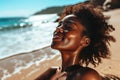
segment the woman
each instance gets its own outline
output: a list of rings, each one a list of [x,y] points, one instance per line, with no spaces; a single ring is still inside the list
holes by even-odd
[[[65,8],[62,14],[59,19],[59,24],[56,29],[53,35],[53,40],[51,46],[54,49],[56,49],[60,51],[61,52],[62,60],[62,67],[61,69],[57,69],[57,71],[48,71],[47,74],[51,76],[47,77],[47,79],[39,79],[42,80],[101,80],[101,78],[98,73],[98,72],[93,69],[87,67],[83,67],[83,64],[87,65],[86,66],[90,63],[96,66],[101,62],[101,58],[107,58],[111,55],[110,54],[107,44],[108,45],[110,40],[114,42],[115,40],[109,33],[115,30],[112,25],[109,25],[106,20],[106,19],[102,13],[96,8],[92,4],[88,4],[83,3],[79,4],[78,4],[70,6]],[[53,72],[50,74],[52,75],[48,74],[48,72]]]

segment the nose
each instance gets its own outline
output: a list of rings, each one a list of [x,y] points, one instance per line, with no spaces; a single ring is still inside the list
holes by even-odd
[[[64,31],[62,27],[60,26],[61,27],[57,27],[55,31],[56,32],[58,32],[63,33]]]

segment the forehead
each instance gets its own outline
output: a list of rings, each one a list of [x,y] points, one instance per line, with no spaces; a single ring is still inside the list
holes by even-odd
[[[76,16],[72,14],[70,15],[65,16],[62,20],[63,20],[74,17],[75,19]]]
[[[64,25],[64,23],[67,24],[71,23],[69,24],[73,24],[75,25],[71,27],[75,27],[80,30],[82,29],[83,31],[85,28],[81,23],[79,19],[74,15],[72,14],[73,15],[68,15],[63,18],[60,22],[62,22]]]
[[[79,22],[78,18],[74,15],[72,14],[70,15],[68,15],[64,17],[61,21],[64,22],[69,22],[74,23]]]

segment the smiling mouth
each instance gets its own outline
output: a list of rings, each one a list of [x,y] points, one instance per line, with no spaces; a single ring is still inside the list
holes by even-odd
[[[54,35],[53,40],[53,41],[58,42],[63,40],[63,37],[62,36]]]

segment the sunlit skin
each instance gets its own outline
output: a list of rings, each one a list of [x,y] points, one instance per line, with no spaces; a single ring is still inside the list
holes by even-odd
[[[59,24],[54,33],[53,40],[51,47],[54,49],[56,49],[60,51],[62,55],[62,68],[64,71],[64,67],[65,68],[72,65],[79,64],[79,60],[78,56],[80,52],[82,49],[83,48],[89,44],[85,44],[86,40],[88,41],[89,39],[88,37],[83,35],[82,33],[85,29],[82,24],[81,25],[77,18],[77,17],[73,15],[69,15],[67,16],[61,20],[60,24]]]
[[[83,34],[86,30],[85,26],[82,25],[78,18],[74,15],[68,15],[66,16],[60,21],[58,27],[57,25],[56,29],[53,34],[53,38],[51,46],[52,48],[60,51],[61,52],[62,62],[61,68],[51,68],[49,69],[45,72],[38,78],[35,80],[65,80],[70,77],[68,77],[69,72],[66,71],[66,69],[70,69],[68,67],[74,66],[76,65],[80,67],[83,65],[80,65],[79,60],[79,56],[81,52],[81,50],[82,50],[89,45],[91,41],[90,42],[90,38],[86,35]],[[101,80],[101,78],[98,73],[94,69],[88,68],[87,71],[86,70],[84,74],[79,73],[82,75],[72,76],[73,77],[75,78],[73,79],[68,79],[71,80]],[[83,67],[81,68],[85,70],[85,67]]]
[[[59,24],[56,29],[53,35],[53,40],[51,46],[54,49],[56,49],[60,51],[61,52],[62,60],[62,70],[57,70],[56,74],[50,79],[53,80],[66,80],[66,76],[63,75],[68,74],[64,72],[64,70],[65,68],[73,65],[80,65],[79,60],[79,56],[82,49],[90,44],[90,38],[85,35],[83,35],[83,31],[85,30],[85,27],[83,26],[75,15],[69,15],[65,17],[59,22]],[[88,72],[83,76],[77,76],[81,78],[76,80],[101,80],[98,73],[97,72],[93,70],[92,72],[92,70]]]

